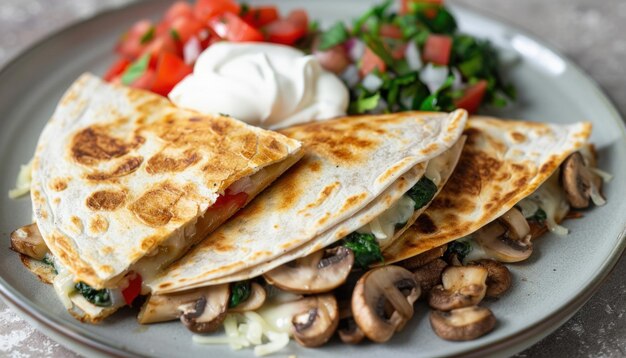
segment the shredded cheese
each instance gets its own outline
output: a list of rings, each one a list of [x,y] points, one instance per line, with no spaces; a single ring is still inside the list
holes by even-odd
[[[14,199],[18,198],[29,193],[30,191],[32,176],[32,164],[33,160],[31,159],[26,165],[22,165],[16,180],[16,184],[14,189],[10,190],[8,194],[9,198]]]

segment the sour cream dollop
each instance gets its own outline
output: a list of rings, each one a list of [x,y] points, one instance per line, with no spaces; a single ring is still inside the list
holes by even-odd
[[[287,127],[295,124],[345,115],[349,101],[348,88],[333,74],[323,69],[314,56],[305,54],[298,50],[287,46],[263,43],[241,43],[221,42],[212,45],[199,56],[194,68],[194,72],[177,84],[169,94],[171,101],[178,106],[209,114],[227,114],[253,125],[271,129]]]

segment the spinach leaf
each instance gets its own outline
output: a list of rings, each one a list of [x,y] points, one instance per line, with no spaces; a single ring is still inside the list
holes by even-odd
[[[372,234],[364,233],[364,234],[353,232],[346,237],[343,241],[343,246],[353,251],[355,258],[355,262],[357,266],[366,269],[367,269],[371,263],[380,262],[384,260],[377,240]]]
[[[145,73],[148,67],[149,63],[150,55],[146,54],[134,62],[130,65],[128,67],[123,74],[121,80],[123,84],[129,86]]]
[[[111,306],[112,303],[109,291],[108,289],[102,289],[98,290],[94,289],[85,283],[83,282],[79,282],[75,285],[75,289],[91,303],[97,306],[104,307]]]
[[[231,284],[231,293],[229,303],[229,308],[235,307],[249,298],[251,291],[251,286],[249,280],[245,280]]]
[[[322,33],[320,39],[319,50],[324,51],[329,49],[335,46],[343,43],[348,40],[349,36],[348,31],[345,26],[342,22],[338,22],[326,31]]]
[[[380,93],[365,97],[364,92],[357,100],[351,101],[349,109],[349,113],[354,114],[362,114],[368,111],[375,109],[378,105],[381,96]]]
[[[415,13],[419,21],[425,25],[429,30],[435,33],[453,35],[457,29],[457,24],[455,19],[449,11],[445,7],[437,5],[427,4],[418,4]]]
[[[456,255],[458,259],[462,262],[472,250],[472,247],[469,241],[464,240],[462,241],[458,240],[452,242],[448,244],[448,248],[447,249],[443,256],[446,261],[449,261],[452,256]]]
[[[546,221],[547,219],[547,215],[545,211],[543,209],[539,208],[534,214],[534,215],[529,218],[528,219],[528,220],[532,220],[538,222],[538,223],[542,223]]]
[[[415,203],[415,209],[417,210],[423,207],[427,204],[432,200],[436,193],[438,188],[436,184],[432,181],[424,176],[406,193]]]

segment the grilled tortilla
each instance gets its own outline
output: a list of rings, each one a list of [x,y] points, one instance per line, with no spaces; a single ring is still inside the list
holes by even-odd
[[[31,195],[37,225],[54,259],[59,276],[69,276],[68,282],[83,282],[95,289],[107,288],[116,289],[127,285],[126,274],[132,271],[147,277],[175,259],[227,219],[304,155],[299,142],[277,133],[253,127],[226,116],[214,117],[176,108],[167,99],[144,91],[108,84],[87,73],[79,78],[67,91],[40,137],[33,163]],[[100,320],[100,313],[93,311],[84,319],[90,321]]]
[[[522,200],[534,192],[553,175],[560,165],[570,154],[583,148],[586,144],[591,132],[591,125],[587,123],[564,125],[505,120],[483,117],[471,117],[466,131],[467,141],[455,171],[445,187],[428,208],[396,243],[383,252],[386,263],[398,262],[447,243],[471,234],[501,216]],[[547,212],[548,218],[558,223],[566,213]]]
[[[155,279],[147,283],[155,293],[175,292],[202,285],[271,261],[307,244],[361,211],[390,188],[402,194],[416,183],[425,174],[427,162],[447,151],[458,141],[466,123],[467,113],[460,110],[449,114],[422,112],[410,112],[379,116],[350,117],[293,127],[282,131],[286,135],[302,141],[305,149],[304,158],[238,215],[213,233],[187,255],[175,263]],[[386,208],[393,203],[387,200]]]

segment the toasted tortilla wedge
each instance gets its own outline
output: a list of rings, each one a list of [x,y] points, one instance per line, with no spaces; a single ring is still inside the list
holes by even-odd
[[[425,212],[420,216],[412,227],[406,231],[398,241],[383,252],[385,262],[392,263],[407,259],[434,248],[471,234],[502,215],[523,199],[532,193],[551,176],[567,156],[585,146],[591,132],[591,125],[587,123],[579,123],[571,125],[561,125],[497,119],[484,117],[471,117],[465,132],[468,138],[457,167],[447,184]]]
[[[58,262],[72,274],[74,281],[82,281],[94,288],[115,288],[128,271],[138,269],[141,259],[148,256],[153,264],[171,261],[225,220],[301,157],[300,143],[283,135],[253,127],[228,117],[214,117],[176,108],[166,98],[144,91],[108,84],[86,73],[76,81],[65,94],[39,140],[33,163],[31,194],[37,225],[48,247]],[[222,204],[221,210],[210,210],[219,197],[227,198],[231,194],[240,194],[239,205]]]
[[[396,183],[406,191],[420,179],[426,169],[426,163],[451,148],[458,140],[465,125],[467,113],[461,110],[449,114],[422,112],[411,112],[380,116],[351,117],[293,127],[282,131],[287,136],[303,141],[305,154],[303,159],[235,217],[213,233],[187,255],[175,263],[155,279],[147,283],[155,293],[176,292],[246,270],[277,258],[308,243],[359,212]]]

